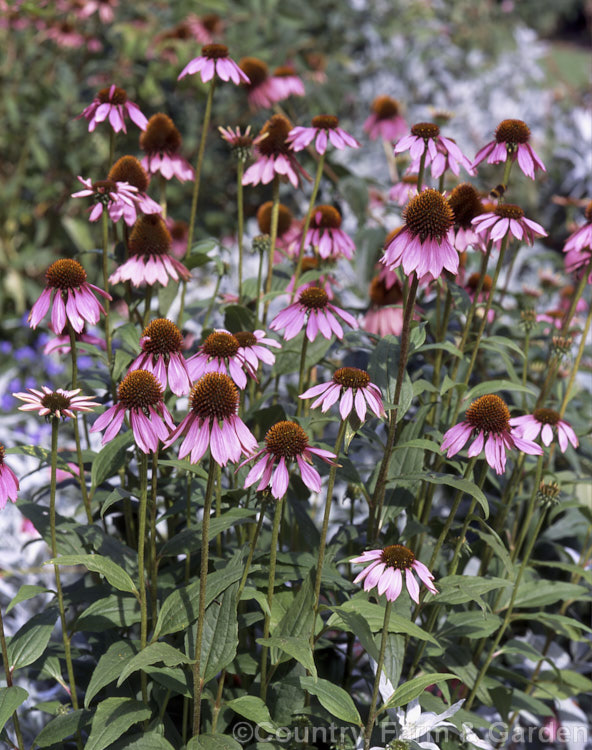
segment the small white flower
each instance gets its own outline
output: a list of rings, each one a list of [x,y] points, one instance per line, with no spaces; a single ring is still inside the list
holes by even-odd
[[[463,699],[454,704],[440,714],[429,711],[422,714],[418,699],[415,699],[409,703],[406,710],[399,708],[397,710],[397,717],[401,730],[399,735],[399,739],[406,740],[413,740],[422,748],[426,750],[439,750],[438,746],[428,739],[421,742],[418,740],[435,729],[446,726],[455,726],[450,722],[445,720],[454,715],[461,707],[465,703]]]
[[[494,747],[489,741],[482,739],[474,732],[469,724],[462,723],[461,739],[474,747],[480,748],[484,750],[490,750]]]

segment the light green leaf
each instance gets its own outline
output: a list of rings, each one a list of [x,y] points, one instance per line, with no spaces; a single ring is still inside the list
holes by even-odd
[[[226,702],[225,705],[230,708],[236,713],[253,722],[260,728],[270,733],[275,733],[276,729],[276,725],[271,718],[268,708],[261,698],[249,695],[245,695],[240,697]]]
[[[127,641],[119,641],[110,646],[106,652],[100,657],[98,663],[94,669],[85,695],[84,706],[88,708],[92,700],[101,689],[115,681],[121,673],[123,668],[129,663],[136,653],[136,648]]]
[[[186,745],[186,750],[242,750],[241,746],[232,736],[224,734],[211,734],[203,733],[198,736],[192,738]]]
[[[420,675],[407,681],[397,688],[389,700],[380,710],[382,711],[388,709],[406,705],[413,700],[422,694],[429,685],[435,684],[456,678],[456,675],[449,673],[431,673]]]
[[[167,643],[156,642],[150,644],[126,662],[122,669],[117,682],[117,688],[134,672],[138,670],[142,670],[146,667],[162,661],[167,667],[172,667],[182,664],[191,664],[194,662],[180,651]]]
[[[221,601],[213,601],[206,609],[204,618],[203,635],[201,654],[201,677],[206,683],[235,659],[238,643],[237,597],[239,583],[235,583],[226,589],[221,596]]]
[[[311,694],[317,697],[322,706],[333,716],[341,720],[354,724],[358,726],[362,726],[362,721],[358,711],[349,693],[339,686],[327,680],[321,679],[316,680],[312,677],[308,676],[300,676],[300,685]]]
[[[406,474],[396,477],[396,481],[397,485],[408,483],[412,484],[418,481],[425,481],[429,483],[439,485],[444,484],[462,491],[476,499],[482,508],[485,518],[489,517],[489,508],[487,498],[479,487],[473,482],[462,477],[457,477],[447,474],[428,471],[424,473]]]
[[[21,602],[32,598],[41,593],[47,593],[48,589],[42,586],[24,584],[20,587],[15,597],[10,602],[6,608],[6,614],[11,611],[12,608]]]
[[[85,750],[103,750],[118,739],[132,726],[138,722],[148,720],[151,715],[151,710],[144,703],[130,698],[120,697],[110,697],[98,704],[93,719],[90,734],[85,745]]]
[[[59,743],[63,745],[63,740],[73,735],[89,723],[93,712],[82,709],[63,714],[59,714],[48,723],[44,727],[35,739],[33,744],[40,747],[47,747]]]
[[[12,715],[17,709],[27,698],[29,694],[26,690],[20,687],[2,687],[0,690],[0,730],[3,728]]]
[[[510,380],[501,380],[488,380],[473,387],[466,395],[466,401],[469,402],[483,395],[496,393],[503,390],[508,391],[512,393],[521,392],[529,393],[536,396],[536,392],[532,387],[523,385]]]
[[[372,633],[381,632],[384,622],[384,607],[367,600],[363,592],[344,602],[340,607],[331,608],[334,613],[327,623],[327,627],[340,627],[347,630],[348,628],[343,626],[340,614],[342,612],[350,612],[357,613],[365,619]],[[389,632],[407,634],[420,640],[426,640],[438,646],[436,639],[413,622],[392,611],[389,618]]]
[[[58,616],[58,611],[54,607],[35,615],[26,622],[7,643],[8,659],[11,670],[25,667],[36,661],[45,651]]]
[[[109,583],[117,589],[121,591],[138,595],[138,591],[134,583],[129,575],[125,570],[108,558],[98,555],[67,555],[50,560],[44,564],[48,565],[51,564],[67,566],[74,566],[81,565],[94,572],[98,572],[106,578]]]
[[[266,639],[262,638],[257,638],[257,643],[270,647],[274,647],[274,649],[283,651],[290,656],[303,665],[307,671],[311,673],[314,678],[318,676],[309,640],[304,637],[274,636]],[[276,660],[275,664],[279,663]]]
[[[103,447],[93,462],[91,470],[91,492],[109,477],[113,476],[126,461],[126,449],[133,443],[133,435],[131,431],[127,431],[118,435]]]

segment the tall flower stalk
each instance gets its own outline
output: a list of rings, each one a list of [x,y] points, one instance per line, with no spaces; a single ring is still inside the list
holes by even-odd
[[[285,495],[276,501],[273,523],[270,550],[268,586],[267,597],[268,609],[265,614],[263,637],[265,639],[269,638],[271,618],[270,614],[274,595],[276,564],[278,543]],[[267,690],[267,673],[268,647],[263,644],[261,654],[260,681],[260,698],[265,701]]]
[[[7,689],[13,686],[12,677],[12,671],[9,659],[5,634],[3,618],[1,608],[0,609],[0,647],[1,651]],[[25,750],[24,742],[17,711],[15,710],[12,714],[12,719],[17,740],[18,746],[18,750]]]
[[[319,188],[324,166],[325,158],[324,152],[318,156],[317,170],[310,198],[308,209],[304,221],[298,255],[298,259],[294,275],[292,298],[293,301],[298,289],[298,282],[302,271],[302,267],[306,242],[306,237],[309,230]]]
[[[388,637],[390,616],[392,605],[392,600],[387,600],[385,608],[380,648],[378,661],[376,667],[376,672],[367,722],[364,733],[364,750],[370,750],[370,745],[372,732],[377,718],[377,712],[376,708],[379,691],[380,680],[384,662]]]
[[[78,420],[78,415],[75,415],[73,422],[74,428],[77,462],[79,473],[79,483],[88,524],[93,523],[91,506],[87,491],[84,464],[82,454],[79,425]],[[77,388],[77,362],[76,335],[71,323],[68,323],[68,327],[70,339],[70,345],[72,366],[71,385],[73,390]]]
[[[145,649],[147,642],[148,618],[145,570],[146,528],[148,495],[147,486],[148,482],[147,475],[147,454],[140,450],[139,472],[140,476],[140,488],[138,530],[138,579],[139,585],[141,621],[140,626],[140,648]],[[143,702],[148,703],[147,682],[146,674],[142,669],[141,674],[141,689]]]
[[[264,327],[266,323],[270,301],[270,296],[272,285],[274,258],[277,239],[278,222],[279,212],[279,177],[276,173],[273,180],[272,191],[272,204],[270,234],[270,241],[269,245],[267,274],[265,286],[265,296],[263,308],[262,323]]]

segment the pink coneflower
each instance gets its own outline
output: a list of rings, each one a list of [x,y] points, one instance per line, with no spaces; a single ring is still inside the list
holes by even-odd
[[[71,197],[76,198],[92,197],[94,205],[90,210],[89,220],[94,223],[102,216],[103,210],[107,210],[112,221],[116,222],[123,217],[127,224],[131,226],[135,220],[137,214],[136,207],[140,201],[137,188],[126,182],[116,182],[112,180],[101,180],[93,183],[90,178],[85,179],[78,175],[78,181],[84,185],[85,189],[72,194]]]
[[[476,247],[485,251],[485,246],[476,232],[472,224],[473,219],[484,213],[484,208],[478,192],[470,183],[461,183],[452,190],[448,198],[448,202],[453,212],[454,220],[454,245],[459,253],[465,252],[468,247]]]
[[[208,448],[214,461],[223,467],[230,461],[234,463],[238,462],[242,455],[249,455],[258,449],[257,441],[241,419],[237,415],[239,400],[239,394],[235,384],[227,374],[211,372],[204,375],[194,384],[189,397],[190,412],[173,431],[165,444],[167,448],[181,435],[186,436],[179,449],[179,459],[189,455],[191,463],[197,463],[203,456]]]
[[[247,373],[251,378],[256,379],[256,374],[244,355],[240,352],[241,344],[237,337],[225,330],[214,330],[205,340],[199,348],[198,353],[194,355],[186,362],[193,382],[207,373],[215,372],[223,374],[228,374],[241,390],[247,386]]]
[[[257,372],[258,367],[261,362],[271,366],[275,363],[275,354],[265,347],[281,348],[281,344],[273,339],[266,337],[265,331],[259,329],[252,332],[248,331],[238,331],[234,335],[240,345],[237,354],[243,357],[251,368],[253,372]]]
[[[366,371],[352,367],[344,367],[336,370],[331,381],[313,386],[298,397],[302,399],[317,398],[310,406],[315,409],[320,406],[323,413],[327,412],[331,406],[339,400],[339,409],[342,420],[346,420],[354,407],[361,422],[365,420],[368,406],[375,415],[379,417],[385,416],[381,393],[378,387],[370,382],[370,377]]]
[[[370,308],[361,322],[361,328],[368,332],[383,337],[387,335],[399,336],[402,330],[403,322],[403,299],[401,283],[397,280],[389,287],[381,277],[377,276],[371,281],[369,290],[370,302]]]
[[[89,51],[97,52],[103,47],[97,38],[87,37],[79,31],[69,21],[62,21],[48,26],[43,33],[44,37],[53,41],[60,46],[67,49],[79,49],[85,45]]]
[[[562,419],[559,413],[549,408],[539,408],[534,410],[533,414],[510,419],[510,424],[520,436],[527,440],[535,440],[540,434],[543,444],[548,447],[553,439],[554,432],[556,432],[560,448],[563,453],[567,450],[568,442],[575,448],[579,447],[579,442],[574,430],[567,422]]]
[[[276,248],[284,251],[290,256],[297,253],[300,234],[298,223],[294,221],[292,212],[288,207],[281,203],[278,206],[278,214]],[[273,201],[268,201],[260,205],[256,216],[259,229],[262,235],[270,235],[271,231],[271,219],[273,207]],[[282,256],[277,253],[274,262],[280,260]]]
[[[519,240],[524,240],[527,244],[532,245],[536,237],[548,236],[546,232],[541,225],[525,217],[524,212],[520,207],[513,204],[504,203],[497,206],[493,211],[482,214],[474,218],[471,223],[476,233],[482,236],[484,244],[491,240],[498,246],[506,235],[512,235]]]
[[[543,322],[551,324],[552,328],[558,331],[562,329],[565,316],[565,312],[559,309],[555,309],[546,311],[548,312],[536,314],[536,322]],[[548,335],[552,329],[548,327],[543,331],[543,335]]]
[[[331,115],[319,115],[312,118],[311,127],[298,126],[291,130],[286,140],[290,145],[291,149],[297,152],[307,148],[314,140],[317,153],[325,154],[328,142],[335,148],[342,150],[346,148],[360,148],[360,143],[340,127],[338,117]]]
[[[87,275],[81,264],[77,261],[70,259],[60,259],[52,264],[46,271],[46,287],[31,309],[28,319],[31,328],[35,328],[48,312],[53,297],[51,317],[52,330],[57,334],[61,334],[69,321],[76,333],[81,333],[86,322],[95,325],[99,320],[101,314],[106,312],[93,293],[97,293],[107,299],[111,300],[111,296],[100,288],[86,281]]]
[[[307,433],[297,423],[286,420],[277,423],[270,428],[265,437],[265,447],[246,461],[257,460],[246,477],[244,485],[245,489],[258,482],[257,491],[261,491],[269,487],[273,496],[277,499],[282,498],[287,491],[290,475],[288,467],[291,462],[296,461],[304,484],[313,492],[321,492],[321,477],[312,464],[312,455],[316,455],[327,463],[332,463],[336,456],[329,451],[310,447]]]
[[[152,214],[141,216],[136,222],[128,240],[129,259],[118,268],[109,278],[110,283],[114,284],[125,281],[130,281],[136,287],[143,284],[152,285],[159,281],[162,286],[168,285],[169,277],[178,282],[180,277],[185,280],[190,278],[190,271],[179,261],[168,253],[172,242],[170,233],[160,215]]]
[[[581,250],[571,250],[566,253],[564,259],[565,265],[565,269],[568,274],[578,274],[583,269],[588,267],[592,260],[592,247],[588,248],[584,248]],[[588,276],[588,282],[592,284],[592,269]]]
[[[340,318],[352,328],[357,329],[358,324],[354,317],[331,303],[327,294],[324,290],[317,287],[310,287],[300,292],[298,301],[290,305],[279,313],[269,325],[270,329],[277,331],[284,328],[284,339],[289,340],[293,338],[306,326],[306,335],[309,341],[314,341],[319,331],[324,338],[330,339],[334,333],[340,341],[343,337],[344,332],[336,316]]]
[[[381,262],[392,270],[402,264],[405,274],[410,275],[413,271],[420,278],[428,274],[433,280],[440,276],[444,268],[454,274],[458,272],[459,256],[452,244],[453,238],[453,212],[444,196],[436,190],[426,189],[410,200],[404,211],[405,225],[386,245]]]
[[[299,174],[310,180],[309,175],[299,165],[287,141],[288,135],[291,129],[291,125],[288,119],[281,115],[273,115],[265,124],[260,132],[261,140],[255,147],[257,159],[244,173],[242,184],[247,185],[267,184],[273,180],[276,175],[287,177],[295,189],[299,184]]]
[[[368,134],[369,138],[373,140],[380,138],[387,141],[394,141],[401,136],[407,131],[407,123],[400,113],[400,105],[397,100],[388,96],[380,96],[375,98],[371,106],[371,114],[364,123],[363,128]]]
[[[388,195],[389,200],[400,206],[404,206],[410,200],[418,194],[417,187],[417,174],[409,174],[402,177],[399,182],[395,183],[389,190]]]
[[[585,212],[586,223],[580,227],[568,237],[562,250],[566,253],[573,252],[579,252],[587,249],[589,252],[592,247],[592,201],[590,201],[586,207]]]
[[[163,318],[154,320],[146,326],[140,339],[142,353],[130,365],[129,370],[145,370],[152,373],[157,379],[164,391],[169,384],[172,392],[178,396],[188,395],[193,381],[182,353],[184,347],[182,334],[178,327],[170,320]]]
[[[185,24],[198,43],[205,45],[213,43],[215,36],[221,34],[223,29],[223,21],[219,15],[214,13],[209,13],[199,17],[193,14],[188,15],[185,20]]]
[[[411,127],[411,133],[398,141],[394,148],[394,153],[397,154],[408,150],[412,161],[417,163],[412,171],[416,172],[421,158],[425,152],[425,166],[431,165],[431,173],[434,178],[440,177],[448,166],[457,176],[459,172],[459,165],[470,168],[470,163],[453,140],[440,135],[440,127],[433,123],[417,123]]]
[[[223,81],[231,81],[237,85],[241,83],[249,83],[248,77],[240,68],[235,61],[230,58],[228,52],[228,48],[222,44],[213,43],[202,46],[201,55],[193,59],[187,64],[178,77],[178,81],[187,75],[200,74],[201,80],[205,83],[209,81],[216,75]]]
[[[496,129],[494,140],[490,142],[477,153],[471,166],[474,168],[486,159],[489,164],[505,162],[508,156],[514,161],[518,161],[520,168],[525,175],[534,180],[536,170],[546,171],[546,168],[534,150],[529,144],[530,136],[530,129],[523,121],[515,119],[509,119],[501,122]]]
[[[460,173],[460,166],[471,176],[475,176],[475,170],[472,168],[470,160],[460,152],[452,151],[446,146],[437,141],[436,146],[437,154],[435,159],[429,150],[426,156],[425,163],[426,167],[431,165],[431,173],[433,178],[437,179],[441,177],[445,172],[449,170],[457,177]],[[421,159],[415,159],[409,166],[406,171],[407,174],[418,174],[421,164]],[[454,139],[448,139],[450,143],[455,144]]]
[[[108,118],[111,126],[116,133],[120,131],[127,133],[125,122],[126,115],[142,130],[146,128],[147,120],[136,104],[130,101],[125,90],[113,84],[109,87],[101,89],[91,103],[76,119],[85,118],[89,123],[89,132],[93,132],[97,124],[104,121]]]
[[[297,74],[294,68],[290,65],[279,66],[275,69],[271,78],[274,92],[278,99],[275,101],[280,101],[293,96],[305,96],[305,89],[303,81]]]
[[[117,183],[124,182],[136,188],[136,201],[131,205],[126,206],[123,213],[124,219],[129,226],[133,226],[138,217],[138,210],[144,214],[160,214],[162,210],[161,205],[147,195],[147,191],[150,179],[146,170],[135,156],[125,155],[117,160],[110,169],[108,179]]]
[[[62,355],[70,354],[71,350],[71,343],[69,334],[57,335],[50,339],[44,347],[43,352],[46,356],[55,353]],[[77,351],[87,351],[86,345],[104,350],[106,350],[106,344],[104,339],[93,335],[86,332],[86,327],[79,333],[75,333]],[[53,330],[51,325],[48,327]]]
[[[98,13],[101,23],[106,24],[112,23],[114,19],[114,10],[118,5],[119,0],[83,0],[82,5],[76,14],[81,18],[89,18],[93,13]]]
[[[492,279],[489,275],[485,274],[482,280],[481,290],[478,296],[477,301],[478,305],[476,311],[477,316],[482,311],[479,309],[479,305],[485,305],[492,289]],[[478,271],[470,275],[464,286],[472,302],[474,301],[477,288],[481,279],[481,275]],[[495,318],[495,310],[491,307],[487,316],[488,323],[491,323]]]
[[[120,383],[118,389],[118,402],[105,411],[95,422],[90,431],[94,432],[106,429],[101,441],[103,445],[112,440],[119,432],[122,426],[127,412],[135,440],[139,448],[145,453],[156,452],[160,441],[165,442],[174,426],[173,420],[163,401],[163,389],[155,375],[145,370],[135,370],[128,373]]]
[[[244,164],[248,161],[251,156],[253,147],[261,140],[261,136],[254,137],[251,133],[251,125],[246,127],[244,134],[241,132],[241,128],[237,126],[234,130],[230,127],[225,128],[221,127],[218,128],[222,138],[229,144],[236,159]]]
[[[53,418],[58,419],[75,418],[77,412],[92,412],[99,404],[91,400],[93,398],[80,394],[82,389],[69,390],[58,388],[55,392],[43,385],[40,390],[29,388],[27,392],[12,393],[14,397],[26,403],[18,408],[22,411],[28,412],[37,411],[39,415],[49,419]]]
[[[15,474],[5,462],[5,449],[3,445],[0,445],[0,511],[5,507],[8,499],[15,503],[17,498],[17,494],[19,489],[19,481]]]
[[[447,457],[451,457],[459,452],[471,437],[476,438],[468,450],[468,457],[478,456],[485,447],[486,462],[499,474],[504,473],[506,462],[506,450],[514,448],[531,455],[542,455],[542,449],[536,443],[522,438],[517,430],[512,430],[510,422],[510,413],[504,401],[497,395],[489,394],[481,397],[474,401],[467,410],[463,421],[449,429],[444,435],[441,449],[447,451]]]
[[[360,556],[349,560],[355,563],[371,563],[354,579],[354,583],[364,582],[363,590],[368,591],[376,586],[379,595],[385,594],[387,599],[392,602],[396,600],[402,592],[404,571],[406,588],[412,600],[419,604],[419,586],[413,574],[413,570],[433,595],[439,593],[433,583],[434,577],[426,566],[418,560],[410,550],[402,545],[389,545],[383,549],[367,550]]]
[[[319,205],[314,208],[305,240],[305,247],[315,247],[321,258],[335,260],[341,257],[351,260],[356,249],[353,240],[341,229],[342,219],[341,213],[331,205]]]
[[[266,63],[258,58],[254,57],[244,57],[239,62],[239,66],[241,70],[247,77],[248,81],[245,87],[247,92],[247,98],[250,105],[255,108],[269,108],[281,98],[281,85],[276,82],[270,77],[268,67]]]
[[[152,174],[160,173],[165,179],[169,180],[175,177],[182,182],[194,179],[194,171],[191,165],[178,153],[182,144],[182,139],[179,131],[170,117],[163,113],[157,113],[150,118],[145,131],[140,134],[140,147],[146,153],[141,163],[143,168]]]
[[[302,260],[302,273],[299,279],[299,286],[296,294],[298,295],[306,289],[317,287],[325,291],[330,301],[334,300],[335,294],[334,289],[338,289],[340,286],[335,276],[331,271],[332,261],[321,264],[319,256],[304,256]],[[326,269],[326,273],[322,273],[314,280],[301,284],[302,276],[308,272],[320,270],[321,265]],[[285,290],[290,295],[293,293],[296,281],[296,276],[294,272]]]

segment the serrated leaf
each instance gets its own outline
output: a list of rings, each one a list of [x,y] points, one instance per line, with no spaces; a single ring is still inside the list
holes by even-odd
[[[133,442],[133,433],[130,431],[118,435],[103,447],[93,462],[91,470],[91,490],[97,487],[104,481],[115,474],[121,466],[123,466],[126,460],[126,450]]]
[[[163,736],[155,732],[143,732],[142,734],[133,736],[129,741],[122,745],[118,745],[113,750],[175,750],[174,746]]]
[[[438,585],[439,593],[435,595],[433,600],[444,604],[455,605],[465,603],[471,601],[476,601],[482,603],[481,595],[499,588],[511,586],[513,582],[500,578],[483,578],[454,575],[439,579],[437,583]]]
[[[66,566],[74,566],[81,565],[85,567],[90,571],[99,573],[105,577],[110,584],[120,591],[131,593],[138,595],[138,591],[134,583],[129,575],[124,569],[108,558],[98,555],[67,555],[49,560],[46,565],[52,564]]]
[[[17,709],[27,698],[29,694],[26,690],[20,687],[14,687],[4,687],[0,688],[0,730],[3,728],[12,715]]]
[[[120,697],[110,697],[98,704],[93,719],[90,734],[85,745],[85,750],[103,750],[118,739],[132,726],[138,722],[148,720],[151,715],[151,711],[144,703],[130,698]]]
[[[478,501],[483,511],[485,518],[489,518],[489,505],[486,497],[480,488],[472,481],[461,477],[457,477],[447,474],[428,471],[424,473],[410,474],[404,474],[396,478],[397,485],[408,483],[414,483],[418,481],[425,481],[429,483],[439,485],[444,484],[460,490],[473,497]]]
[[[447,636],[453,639],[465,637],[468,638],[486,638],[498,630],[502,621],[500,617],[496,615],[483,612],[472,612],[463,611],[459,612],[453,612],[448,615],[439,635],[443,636]]]
[[[102,655],[93,671],[85,696],[84,705],[87,709],[94,697],[102,688],[117,680],[123,669],[136,654],[136,648],[127,641],[120,641],[111,645],[106,652]]]
[[[257,643],[273,648],[284,652],[304,666],[304,667],[315,679],[317,676],[317,672],[309,640],[305,637],[274,636],[267,638],[258,638]]]
[[[456,679],[456,675],[451,673],[432,673],[420,675],[408,681],[397,687],[387,703],[380,709],[381,711],[401,706],[404,706],[422,694],[428,686],[452,679]]]
[[[138,670],[142,670],[146,667],[161,662],[170,667],[178,666],[180,664],[191,664],[194,662],[180,651],[167,643],[155,642],[147,646],[125,663],[117,682],[117,688],[134,672]]]
[[[10,639],[7,646],[9,665],[11,670],[25,667],[33,663],[44,653],[58,617],[58,612],[53,607],[45,611],[37,614],[30,618]]]
[[[225,589],[220,600],[213,601],[205,610],[201,658],[201,679],[207,682],[232,662],[236,654],[238,643],[238,626],[236,597],[238,592],[238,582]]]
[[[345,602],[339,607],[331,609],[335,612],[327,623],[327,627],[338,627],[340,612],[353,612],[362,616],[366,621],[372,633],[381,631],[384,624],[384,607],[364,599],[364,594],[362,593]],[[392,611],[389,618],[389,632],[408,634],[421,640],[427,640],[438,646],[436,639],[413,622]]]
[[[323,707],[333,716],[341,720],[354,724],[358,726],[362,726],[362,721],[358,711],[349,693],[339,686],[327,680],[321,679],[316,680],[312,677],[308,676],[301,676],[300,681],[301,687],[308,691],[312,695],[316,696]]]
[[[44,727],[35,739],[33,744],[40,747],[47,747],[59,743],[81,730],[85,725],[89,723],[92,716],[92,712],[83,709],[79,709],[65,714],[58,715],[49,722]]]
[[[160,551],[161,556],[185,554],[201,549],[202,531],[201,525],[195,528],[185,529],[178,534],[171,538],[165,543]],[[218,517],[213,517],[210,521],[208,536],[210,542],[221,533],[241,522],[251,519],[257,513],[257,509],[232,508],[223,513]]]
[[[98,600],[89,605],[81,614],[75,622],[75,629],[81,632],[85,631],[98,632],[115,628],[127,628],[141,620],[139,600],[133,596],[123,596],[119,594],[114,594]]]
[[[271,717],[268,708],[261,698],[249,695],[245,695],[240,697],[226,702],[225,705],[240,715],[256,724],[259,728],[271,733],[275,734],[276,726]]]
[[[242,747],[232,736],[224,734],[211,734],[203,733],[198,736],[192,738],[186,745],[186,750],[242,750]]]
[[[522,392],[536,395],[536,391],[530,386],[525,386],[510,380],[498,379],[500,380],[488,380],[473,387],[466,395],[466,401],[469,402],[483,395],[496,393],[500,391],[508,391],[511,393]]]
[[[199,580],[185,586],[181,587],[168,596],[161,608],[153,636],[153,642],[157,637],[184,630],[198,618],[199,589],[200,585]],[[206,606],[212,603],[223,591],[242,577],[243,570],[240,566],[232,565],[208,575],[206,591]]]

